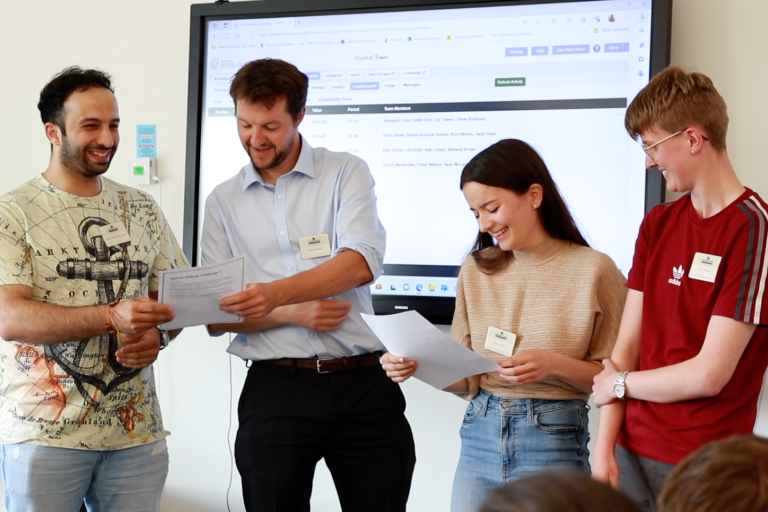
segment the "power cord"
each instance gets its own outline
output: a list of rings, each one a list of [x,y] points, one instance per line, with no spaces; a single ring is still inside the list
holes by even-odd
[[[232,354],[227,353],[229,366],[229,410],[227,434],[227,441],[230,457],[230,469],[229,480],[226,493],[226,503],[227,511],[231,512],[229,500],[233,480],[234,468],[234,454],[231,441],[232,418],[233,408],[233,379]],[[229,333],[229,343],[232,344],[232,333]]]

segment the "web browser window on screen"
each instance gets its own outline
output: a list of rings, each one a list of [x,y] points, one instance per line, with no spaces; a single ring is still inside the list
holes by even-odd
[[[237,138],[233,103],[228,93],[231,76],[247,61],[266,57],[279,58],[297,65],[310,79],[307,113],[300,130],[311,145],[356,154],[367,161],[375,178],[380,218],[388,233],[385,264],[405,271],[384,274],[372,287],[374,294],[455,296],[455,272],[444,272],[461,264],[477,233],[477,225],[458,187],[462,168],[476,153],[503,138],[519,138],[534,146],[544,158],[570,208],[593,247],[611,256],[625,275],[630,268],[634,241],[644,213],[645,176],[642,149],[626,135],[623,124],[626,106],[648,81],[651,2],[591,2],[303,17],[208,21],[201,159],[201,200],[249,161]]]

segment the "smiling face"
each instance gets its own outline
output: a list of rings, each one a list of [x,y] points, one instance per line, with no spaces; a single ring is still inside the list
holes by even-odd
[[[272,183],[271,177],[278,177],[291,171],[296,164],[300,151],[298,126],[303,118],[304,112],[295,121],[288,111],[285,97],[280,97],[270,110],[262,103],[251,103],[244,99],[237,100],[237,112],[238,132],[243,146],[251,159],[255,169],[260,173],[265,180]]]
[[[462,190],[470,208],[478,220],[478,225],[481,232],[490,234],[496,241],[499,247],[504,251],[523,250],[537,245],[545,240],[548,236],[542,224],[537,209],[542,201],[541,186],[536,184],[532,185],[526,193],[518,195],[512,191],[503,188],[493,187],[470,181],[465,183]]]
[[[53,123],[46,123],[46,129],[53,144],[60,163],[67,170],[86,179],[96,177],[107,171],[117,149],[119,141],[119,119],[117,102],[113,93],[104,87],[92,87],[84,91],[74,91],[64,103],[63,114],[64,131]]]
[[[690,129],[684,130],[678,134],[671,133],[655,127],[641,133],[641,139],[644,145],[649,146],[661,142],[652,148],[651,156],[646,156],[646,168],[658,167],[665,179],[667,189],[671,192],[687,192],[693,189],[694,182],[692,173],[688,170],[692,149]]]

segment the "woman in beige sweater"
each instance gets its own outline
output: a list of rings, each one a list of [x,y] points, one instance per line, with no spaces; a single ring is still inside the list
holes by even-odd
[[[470,400],[461,430],[462,447],[452,493],[451,512],[476,512],[493,488],[551,467],[570,467],[589,472],[587,403],[594,376],[602,370],[600,360],[609,357],[617,333],[626,293],[623,276],[609,257],[590,248],[573,220],[541,157],[527,143],[511,139],[500,141],[475,156],[462,171],[461,188],[480,228],[477,238],[460,271],[451,337],[499,365],[499,371],[470,377],[444,389]],[[412,376],[419,363],[388,353],[383,356],[383,366],[391,380],[401,382]]]

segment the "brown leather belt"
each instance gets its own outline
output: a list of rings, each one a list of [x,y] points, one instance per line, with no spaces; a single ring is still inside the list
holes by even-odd
[[[380,352],[377,352],[355,356],[338,358],[334,359],[310,358],[305,359],[297,358],[288,358],[258,361],[258,363],[294,367],[305,369],[315,370],[319,373],[326,373],[350,370],[367,367],[380,364]]]

